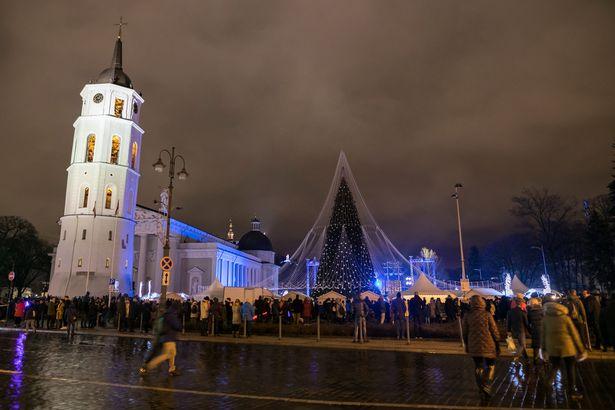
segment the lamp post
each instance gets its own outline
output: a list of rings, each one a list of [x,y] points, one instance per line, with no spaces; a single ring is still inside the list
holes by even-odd
[[[542,244],[539,246],[532,246],[531,248],[533,249],[540,250],[542,257],[544,273],[545,276],[548,277],[547,271],[546,260],[544,250],[544,248]]]
[[[168,192],[168,200],[166,216],[166,229],[163,250],[163,257],[169,257],[170,253],[170,244],[169,240],[170,234],[170,226],[172,206],[172,200],[174,184],[173,183],[175,176],[175,163],[177,159],[181,159],[182,163],[182,169],[177,174],[178,180],[185,180],[188,178],[188,174],[185,168],[185,161],[182,155],[175,154],[175,147],[171,147],[171,151],[164,149],[160,151],[158,160],[153,165],[154,170],[157,172],[162,173],[167,165],[162,161],[163,153],[168,155],[169,159],[169,171],[168,175],[169,179]],[[161,291],[159,305],[159,312],[161,315],[164,311],[166,303],[167,285],[165,285],[162,276],[165,273],[161,273]]]
[[[457,220],[459,240],[460,252],[461,265],[462,271],[462,280],[466,280],[465,264],[464,257],[462,237],[461,222],[460,210],[459,197],[459,189],[463,187],[461,183],[458,183],[454,185],[455,192],[452,196],[456,202]]]

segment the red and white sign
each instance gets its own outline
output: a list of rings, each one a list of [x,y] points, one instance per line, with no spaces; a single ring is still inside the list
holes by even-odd
[[[8,279],[9,281],[13,281],[15,277],[15,275],[14,271],[10,271],[8,275]]]

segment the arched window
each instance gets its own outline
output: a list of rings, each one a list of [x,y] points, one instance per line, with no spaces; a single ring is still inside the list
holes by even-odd
[[[133,142],[132,144],[131,155],[131,168],[134,169],[135,169],[136,164],[136,160],[138,152],[138,146],[137,142]]]
[[[111,188],[107,188],[105,194],[105,209],[111,209],[112,200],[112,196],[113,192]]]
[[[112,241],[113,236],[113,232],[111,230],[109,231],[108,232],[108,240],[111,241]]]
[[[85,187],[83,193],[83,199],[82,206],[83,208],[87,208],[88,207],[89,191],[89,187]]]
[[[116,135],[115,134],[112,138],[111,150],[110,163],[113,164],[118,164],[119,153],[120,149],[120,138]]]
[[[85,162],[92,162],[94,158],[95,142],[96,138],[94,134],[90,134],[87,138],[86,151],[85,158]]]

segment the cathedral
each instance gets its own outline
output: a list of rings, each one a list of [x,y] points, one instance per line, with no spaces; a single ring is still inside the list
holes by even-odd
[[[163,193],[159,210],[150,209],[136,204],[139,180],[143,131],[140,125],[140,116],[144,100],[139,92],[135,91],[130,77],[123,71],[121,23],[110,67],[102,71],[96,80],[86,85],[81,92],[82,103],[81,114],[74,123],[74,133],[67,179],[64,213],[60,220],[60,239],[53,252],[49,295],[78,297],[88,292],[96,296],[119,292],[138,296],[160,292],[162,272],[160,262],[166,226],[166,206]],[[192,295],[202,293],[210,285],[277,288],[279,267],[275,263],[275,254],[270,240],[261,230],[261,222],[255,218],[251,221],[252,229],[235,242],[231,222],[226,240],[174,219],[170,220],[170,255],[173,263],[168,291]]]

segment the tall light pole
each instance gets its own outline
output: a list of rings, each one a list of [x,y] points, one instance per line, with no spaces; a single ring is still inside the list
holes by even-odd
[[[540,250],[542,257],[544,273],[545,276],[548,277],[547,271],[546,260],[544,250],[544,248],[542,244],[539,246],[532,246],[531,248],[533,249]]]
[[[185,168],[185,161],[182,155],[175,154],[175,147],[171,147],[171,151],[164,149],[160,151],[158,160],[153,165],[154,171],[161,173],[165,170],[166,164],[162,160],[163,153],[168,155],[169,159],[169,171],[168,175],[169,179],[168,192],[168,200],[166,216],[166,229],[163,250],[163,257],[169,257],[170,253],[170,244],[169,240],[170,234],[170,226],[172,206],[172,200],[174,184],[173,183],[175,176],[175,163],[177,159],[181,159],[182,163],[182,169],[177,174],[178,180],[185,180],[188,178],[188,174]],[[167,285],[165,285],[162,275],[164,275],[164,271],[161,272],[161,291],[159,303],[159,311],[161,315],[164,311],[166,303]]]
[[[461,224],[460,208],[459,199],[459,190],[463,187],[461,183],[458,183],[454,185],[455,192],[452,196],[456,202],[457,220],[459,240],[460,252],[460,256],[462,272],[462,280],[466,280],[465,264],[463,246]]]

